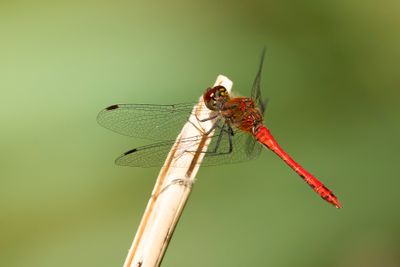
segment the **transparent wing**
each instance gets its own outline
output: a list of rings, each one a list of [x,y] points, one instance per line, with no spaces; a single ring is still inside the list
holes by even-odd
[[[267,100],[266,99],[262,99],[261,92],[261,78],[263,65],[265,54],[266,49],[264,47],[261,54],[261,56],[259,66],[255,79],[253,83],[251,94],[251,97],[259,107],[261,111],[262,115],[264,113]]]
[[[261,145],[250,135],[241,131],[235,131],[231,139],[232,147],[230,143],[228,131],[218,131],[218,128],[214,135],[207,137],[212,139],[207,151],[201,152],[206,154],[201,165],[206,166],[240,162],[253,159],[257,157],[261,150]],[[171,148],[175,141],[163,141],[148,145],[136,148],[129,151],[118,157],[116,160],[117,165],[137,167],[149,167],[162,166]],[[181,140],[181,149],[175,152],[175,157],[181,157],[183,153],[194,152],[201,139],[201,136],[196,136]],[[175,166],[176,167],[185,167],[183,166]],[[233,149],[230,151],[230,146]]]
[[[262,146],[258,143],[254,137],[247,133],[239,130],[234,131],[232,138],[232,150],[229,154],[230,143],[229,145],[229,135],[226,133],[220,133],[213,137],[211,142],[208,148],[208,153],[205,154],[205,158],[201,164],[203,166],[210,166],[222,164],[228,164],[241,162],[250,160],[254,159],[259,156]],[[217,137],[222,134],[222,138],[218,145],[218,149],[214,152],[218,139]]]
[[[113,105],[101,111],[98,115],[97,120],[100,125],[106,128],[123,135],[132,136],[140,138],[156,140],[170,140],[176,138],[182,127],[189,117],[196,103],[181,103],[183,104],[165,105],[137,104],[123,104]],[[204,106],[204,112],[208,111]]]

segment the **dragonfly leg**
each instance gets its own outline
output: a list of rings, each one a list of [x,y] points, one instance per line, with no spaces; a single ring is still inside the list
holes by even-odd
[[[215,154],[217,151],[220,145],[220,143],[222,139],[222,137],[225,131],[224,132],[225,128],[226,125],[224,124],[221,128],[216,144],[213,150],[214,151],[204,152],[207,153],[211,153]]]
[[[204,133],[204,135],[208,135],[215,129],[220,127],[220,129],[216,144],[213,150],[211,151],[204,151],[200,153],[205,153],[209,154],[212,153],[216,153],[217,150],[222,139],[224,131],[225,132],[226,132],[225,127],[227,125],[223,124],[221,128],[219,125],[219,122],[222,120],[219,118],[208,131]],[[186,150],[185,152],[196,152],[194,151]]]
[[[221,128],[220,133],[217,140],[216,144],[213,150],[214,151],[203,152],[208,154],[206,155],[209,156],[214,156],[226,154],[229,154],[233,152],[233,147],[232,136],[234,135],[232,127],[229,124],[227,130],[225,129],[226,125],[225,123]],[[228,135],[228,139],[229,147],[228,151],[222,152],[218,152],[218,150],[220,147],[222,137],[224,133],[227,133]]]
[[[201,128],[193,122],[189,120],[187,121],[190,123],[194,126],[197,130],[205,135],[209,135],[214,129],[218,127],[218,125],[221,120],[220,117],[212,126],[210,129],[205,132],[206,131],[202,128]],[[201,122],[214,119],[218,117],[218,114],[217,116],[206,118],[208,119],[202,120],[198,119],[196,115],[196,118],[197,120]]]
[[[219,116],[220,116],[218,113],[216,114],[204,119],[200,119],[197,115],[196,113],[195,115],[196,119],[201,122],[206,122],[204,121],[212,120],[218,117]]]
[[[233,146],[232,137],[234,135],[233,130],[231,126],[229,126],[228,133],[229,148],[228,155],[230,152],[231,154],[233,150]]]
[[[233,149],[233,146],[232,137],[234,134],[232,129],[230,125],[229,126],[228,124],[228,129],[225,129],[227,126],[226,124],[222,124],[224,125],[220,128],[218,137],[216,143],[214,147],[211,151],[204,151],[201,153],[205,153],[207,157],[208,156],[215,156],[219,155],[228,154],[232,153]],[[219,149],[221,144],[222,138],[225,135],[223,134],[228,134],[228,137],[229,147],[228,151],[222,152],[218,152]]]
[[[189,120],[190,123],[200,132],[205,135],[209,135],[214,129],[215,131],[215,129],[220,127],[219,124],[219,123],[221,120],[221,118],[219,118],[212,126],[211,128],[206,131],[205,130],[200,128],[194,123]]]
[[[234,135],[232,127],[229,124],[228,126],[228,130],[226,131],[228,135],[229,148],[227,152],[223,152],[217,153],[218,147],[216,147],[216,155],[227,154],[229,154],[233,152],[233,147],[232,136]],[[219,144],[218,145],[219,147]]]
[[[205,135],[209,135],[212,131],[219,127],[219,123],[221,120],[221,119],[220,117],[206,133],[205,131]],[[222,130],[224,128],[225,124],[222,126]]]
[[[218,136],[216,140],[217,140],[214,147],[211,151],[203,151],[200,153],[204,153],[208,156],[214,156],[232,153],[233,149],[233,142],[232,137],[234,134],[232,127],[229,124],[225,123],[221,126],[220,127],[219,122],[223,119],[219,118],[208,131],[204,133],[204,135],[208,135],[214,130],[217,128],[220,128]],[[220,147],[221,142],[224,135],[224,134],[228,134],[228,142],[229,146],[228,151],[222,152],[217,152]],[[184,151],[189,153],[192,152],[193,153],[197,151],[194,151],[193,151],[188,150]],[[228,127],[228,129],[225,128]]]

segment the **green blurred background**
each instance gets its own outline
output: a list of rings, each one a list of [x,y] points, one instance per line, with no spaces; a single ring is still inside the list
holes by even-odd
[[[301,1],[0,1],[0,87],[1,91],[0,186],[0,266],[122,266],[154,184],[159,169],[122,168],[114,165],[112,160],[122,152],[149,142],[119,135],[100,127],[96,122],[96,115],[102,108],[115,103],[174,103],[196,101],[206,87],[212,84],[218,74],[225,74],[234,81],[234,90],[243,95],[248,94],[256,71],[261,49],[265,44],[267,51],[263,80],[263,93],[270,98],[266,116],[266,123],[282,146],[298,161],[336,193],[345,208],[337,210],[323,201],[270,151],[264,151],[259,159],[246,163],[200,169],[195,187],[164,259],[163,266],[333,266],[337,267],[372,266],[400,266],[400,230],[398,156],[400,126],[399,119],[400,1],[328,1],[308,0]]]

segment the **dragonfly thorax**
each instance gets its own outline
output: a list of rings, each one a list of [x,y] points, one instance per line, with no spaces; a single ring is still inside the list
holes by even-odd
[[[207,108],[211,110],[217,111],[221,110],[225,103],[229,101],[230,97],[228,92],[225,87],[219,85],[214,87],[210,88],[207,89],[203,96],[203,99]]]

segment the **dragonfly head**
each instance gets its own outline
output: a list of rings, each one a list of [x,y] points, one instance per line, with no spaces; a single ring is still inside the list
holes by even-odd
[[[230,97],[228,92],[225,87],[224,87],[220,85],[207,89],[203,96],[203,99],[207,108],[211,110],[220,110],[227,101],[229,101]]]

